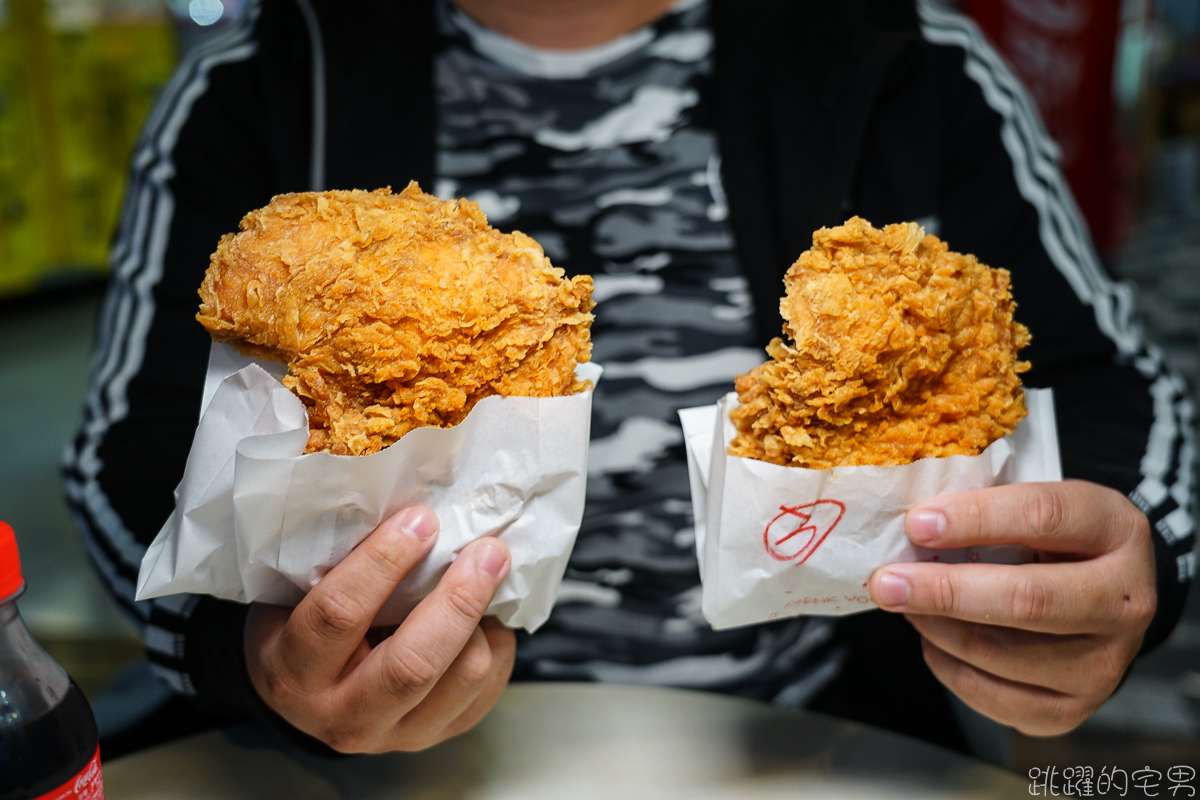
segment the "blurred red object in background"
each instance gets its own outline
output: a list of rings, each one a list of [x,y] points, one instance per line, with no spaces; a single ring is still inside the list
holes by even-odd
[[[1061,148],[1063,171],[1102,254],[1111,254],[1121,244],[1129,228],[1132,215],[1131,170],[1126,168],[1131,153],[1120,137],[1113,87],[1113,70],[1121,19],[1121,0],[966,0],[962,8],[976,21],[1030,91],[1041,112],[1049,132]]]

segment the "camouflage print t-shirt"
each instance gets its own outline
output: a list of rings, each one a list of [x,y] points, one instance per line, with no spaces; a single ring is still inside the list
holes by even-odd
[[[676,410],[713,402],[732,387],[733,377],[765,359],[754,343],[751,300],[736,260],[721,181],[719,155],[710,106],[712,36],[704,0],[682,0],[659,22],[596,48],[569,52],[537,50],[483,28],[444,0],[439,0],[439,25],[444,41],[437,60],[437,194],[446,199],[466,196],[478,202],[493,225],[504,231],[522,230],[539,241],[555,265],[595,276],[594,359],[606,369],[595,393],[586,513],[558,602],[546,626],[520,640],[515,678],[617,681],[715,689],[799,706],[836,673],[839,653],[831,644],[832,622],[811,618],[714,633],[700,614],[700,593],[685,455]]]

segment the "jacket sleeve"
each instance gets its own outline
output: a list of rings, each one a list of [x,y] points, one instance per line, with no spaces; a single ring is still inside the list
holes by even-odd
[[[64,458],[66,493],[92,560],[116,600],[141,628],[154,671],[178,693],[195,698],[202,712],[219,721],[258,712],[242,659],[241,634],[246,607],[209,597],[179,595],[139,602],[133,598],[142,555],[174,508],[173,491],[180,480],[198,418],[210,342],[207,332],[196,322],[197,291],[219,236],[236,229],[242,214],[269,201],[274,186],[261,115],[256,3],[239,26],[196,50],[184,60],[158,100],[135,149],[120,225],[110,256],[110,281],[101,314],[82,425]]]
[[[1158,611],[1142,643],[1145,651],[1164,640],[1179,618],[1195,567],[1192,508],[1194,484],[1193,409],[1185,383],[1166,366],[1158,349],[1146,340],[1133,317],[1133,289],[1110,278],[1096,254],[1088,231],[1058,167],[1058,150],[1046,133],[1031,98],[973,23],[960,15],[919,2],[925,69],[933,72],[938,95],[932,102],[943,122],[937,210],[942,236],[958,251],[975,253],[985,263],[1011,270],[1018,318],[1030,328],[1034,339],[1026,354],[1033,366],[1025,382],[1054,389],[1064,476],[1092,481],[1121,491],[1148,516],[1153,536],[1157,571]]]

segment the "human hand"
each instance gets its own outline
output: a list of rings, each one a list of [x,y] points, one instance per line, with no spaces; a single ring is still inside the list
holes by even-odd
[[[377,752],[423,749],[470,729],[490,710],[507,684],[513,665],[516,636],[494,618],[480,619],[511,565],[508,550],[497,538],[485,537],[466,546],[430,595],[423,599],[393,634],[373,648],[365,638],[373,618],[402,579],[425,557],[435,540],[439,522],[431,510],[415,505],[387,519],[321,580],[294,609],[261,604],[251,606],[244,633],[246,663],[253,686],[264,702],[291,724],[342,752]]]
[[[1017,484],[935,498],[911,509],[905,519],[909,539],[927,548],[954,548],[972,545],[1022,544],[1037,550],[1039,562],[1020,565],[912,563],[894,564],[876,570],[869,581],[872,599],[884,610],[904,613],[921,635],[925,661],[939,680],[974,710],[1029,735],[1056,735],[1075,728],[1103,704],[1114,691],[1137,652],[1156,609],[1155,563],[1147,518],[1117,491],[1080,480],[1059,483]]]

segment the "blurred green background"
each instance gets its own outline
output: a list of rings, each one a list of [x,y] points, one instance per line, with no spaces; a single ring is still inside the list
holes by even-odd
[[[178,49],[169,10],[160,0],[51,0],[8,0],[0,4],[0,297],[81,281],[103,273],[110,238],[118,218],[128,158],[153,99],[176,63]]]

